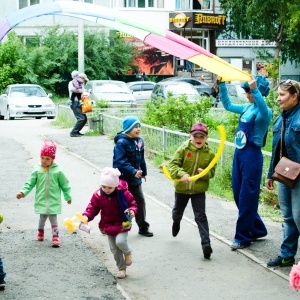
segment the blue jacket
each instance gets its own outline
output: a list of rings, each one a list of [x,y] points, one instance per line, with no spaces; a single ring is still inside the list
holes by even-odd
[[[144,143],[142,138],[132,138],[120,131],[114,138],[115,145],[114,148],[113,164],[113,168],[118,168],[121,173],[120,178],[124,180],[128,183],[128,186],[137,186],[142,183],[142,179],[134,177],[138,169],[143,171],[142,175],[143,177],[147,175],[147,171],[146,164],[144,157]]]
[[[274,170],[279,160],[280,142],[282,123],[283,118],[286,120],[285,125],[286,126],[285,131],[284,140],[285,146],[287,153],[288,158],[296,162],[300,163],[300,103],[293,108],[288,111],[283,111],[276,119],[274,123],[273,129],[272,156],[269,168],[268,179],[270,179],[274,172]]]

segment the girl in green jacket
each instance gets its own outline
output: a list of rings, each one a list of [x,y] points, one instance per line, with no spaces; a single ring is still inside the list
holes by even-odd
[[[54,162],[56,151],[56,145],[54,141],[46,140],[41,150],[41,163],[35,166],[29,178],[21,189],[19,193],[16,194],[17,200],[26,197],[32,189],[36,186],[35,202],[34,203],[35,213],[40,214],[38,229],[37,241],[44,241],[44,231],[45,223],[48,217],[50,221],[52,229],[52,247],[60,247],[58,225],[57,218],[57,214],[61,214],[62,203],[61,200],[61,192],[62,192],[65,200],[69,205],[73,201],[71,200],[69,182],[62,170],[61,167]]]
[[[173,223],[172,230],[173,237],[177,236],[180,229],[180,222],[189,199],[191,199],[192,206],[195,218],[199,231],[204,258],[209,259],[213,251],[210,242],[208,222],[205,210],[205,192],[207,191],[209,184],[209,179],[213,178],[215,173],[215,166],[211,168],[209,172],[204,176],[194,181],[190,181],[190,177],[202,172],[210,163],[213,159],[215,155],[211,151],[207,144],[208,134],[208,127],[200,121],[192,126],[189,135],[190,139],[182,144],[175,153],[168,167],[170,174],[173,179],[180,179],[180,181],[175,181],[174,185],[175,189],[175,203],[172,212]]]

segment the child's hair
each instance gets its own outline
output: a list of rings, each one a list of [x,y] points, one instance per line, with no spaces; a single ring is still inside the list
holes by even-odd
[[[119,176],[121,175],[120,171],[116,168],[107,167],[102,170],[100,178],[100,185],[111,187],[117,187],[119,183]]]
[[[53,158],[51,159],[55,159],[56,153],[56,145],[54,141],[52,140],[45,140],[41,150],[40,156],[47,156]]]

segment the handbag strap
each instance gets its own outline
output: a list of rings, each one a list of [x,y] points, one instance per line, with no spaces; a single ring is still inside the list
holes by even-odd
[[[285,131],[284,124],[284,118],[282,118],[282,124],[281,131],[280,146],[280,160],[282,157],[282,149],[283,143],[284,129]]]

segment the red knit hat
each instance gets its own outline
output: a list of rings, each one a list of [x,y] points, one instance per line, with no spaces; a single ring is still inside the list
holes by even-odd
[[[52,140],[45,140],[41,150],[41,156],[47,156],[53,158],[51,159],[55,159],[56,151],[56,145],[54,141]]]

